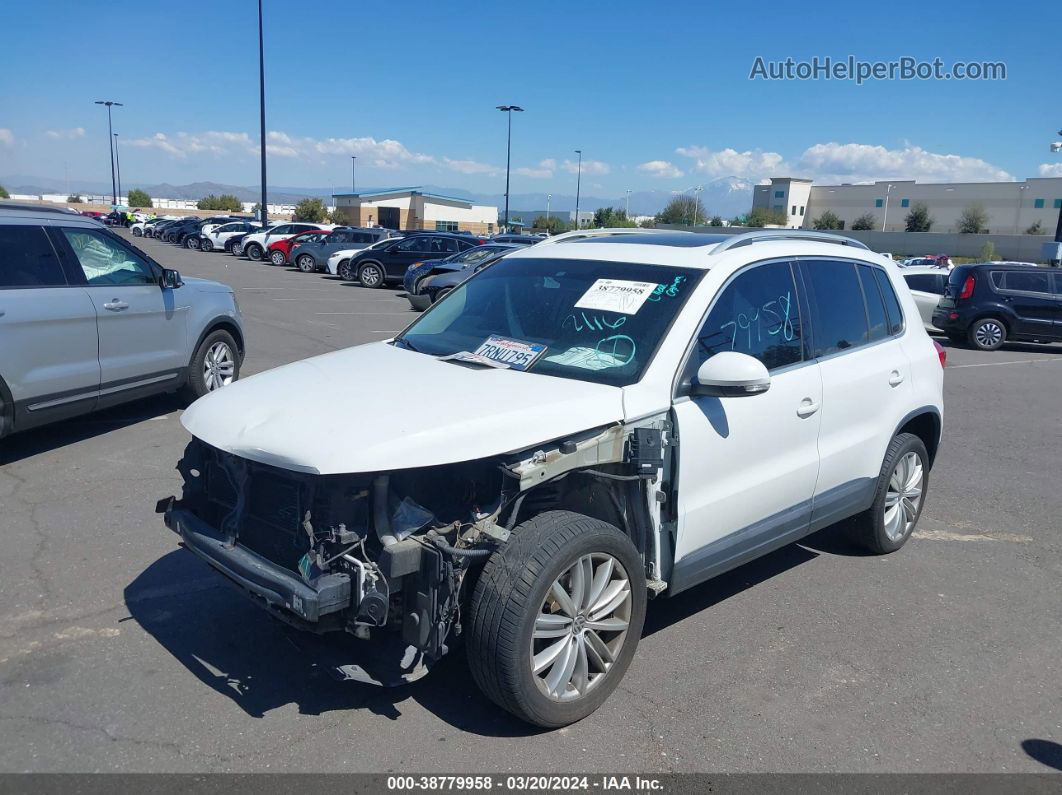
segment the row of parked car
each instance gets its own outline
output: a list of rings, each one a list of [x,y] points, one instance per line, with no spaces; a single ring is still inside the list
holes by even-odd
[[[131,229],[133,236],[146,236],[206,252],[218,251],[277,266],[290,265],[305,273],[327,273],[369,288],[401,283],[413,309],[424,310],[470,275],[515,249],[539,242],[544,238],[530,235],[499,235],[489,238],[467,232],[397,231],[379,227],[364,228],[303,222],[282,222],[265,229],[256,221],[242,217],[217,216],[204,219],[157,220],[134,224]]]

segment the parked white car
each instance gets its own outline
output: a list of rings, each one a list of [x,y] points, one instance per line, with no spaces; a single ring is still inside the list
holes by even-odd
[[[256,261],[263,259],[270,244],[289,238],[299,233],[317,230],[328,230],[335,229],[334,225],[302,222],[291,222],[278,224],[256,233],[247,235],[242,241],[243,245],[242,254]]]
[[[917,307],[923,324],[927,331],[940,331],[932,324],[932,316],[948,282],[949,270],[935,267],[908,267],[903,269],[902,276],[909,289]]]
[[[229,250],[228,241],[237,235],[248,233],[261,228],[261,223],[254,221],[235,221],[229,223],[214,225],[208,225],[200,236],[199,245],[199,250],[206,252],[214,250]]]
[[[599,707],[621,680],[638,646],[649,596],[671,596],[843,519],[854,540],[876,553],[895,552],[908,540],[920,516],[941,431],[943,355],[917,320],[918,310],[896,267],[854,240],[798,230],[760,231],[730,237],[632,229],[572,232],[512,253],[464,281],[393,339],[341,350],[258,374],[199,400],[181,416],[193,438],[178,468],[185,476],[183,495],[167,503],[166,520],[187,548],[241,587],[274,616],[306,631],[351,633],[364,643],[340,669],[350,679],[391,685],[419,678],[463,636],[473,679],[494,702],[530,723],[554,728],[581,719]],[[371,422],[347,423],[333,413],[293,411],[292,406],[325,406],[338,395]],[[660,648],[657,667],[682,677]],[[883,587],[882,604],[894,602],[896,592]]]
[[[383,239],[367,245],[354,245],[335,252],[327,258],[326,267],[327,272],[332,275],[339,275],[340,268],[354,256],[368,249],[376,248],[388,244],[393,241],[393,237]]]

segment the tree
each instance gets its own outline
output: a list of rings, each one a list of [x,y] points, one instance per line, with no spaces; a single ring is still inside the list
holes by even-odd
[[[754,207],[747,215],[740,219],[741,221],[740,225],[746,226],[752,228],[761,228],[767,226],[785,226],[787,220],[785,214],[779,210],[771,210],[761,207]]]
[[[81,196],[76,194],[72,194],[67,197],[67,203],[78,204],[83,203],[83,200]]]
[[[215,196],[211,194],[200,200],[197,204],[197,208],[203,210],[242,211],[242,203],[236,196],[229,194],[223,194],[220,196]]]
[[[545,231],[552,235],[559,234],[570,230],[572,226],[562,218],[552,214],[548,219],[543,215],[539,215],[534,219],[533,228],[537,230]]]
[[[868,212],[861,215],[854,220],[850,229],[857,231],[867,231],[875,229],[877,226],[876,218],[873,214]]]
[[[709,223],[710,227],[720,227],[724,226],[724,222],[719,215],[713,215]]]
[[[928,208],[926,204],[922,202],[917,202],[911,206],[911,209],[905,218],[905,230],[908,232],[929,232],[935,220],[929,214]]]
[[[0,199],[9,199],[10,196],[7,190],[0,184]]]
[[[322,223],[327,216],[327,211],[322,200],[318,198],[306,198],[301,200],[296,204],[293,216],[293,221],[299,221],[315,223]]]
[[[624,210],[611,207],[606,207],[597,209],[594,214],[593,226],[597,228],[601,228],[636,227],[635,223],[629,219]]]
[[[988,220],[988,216],[983,205],[976,203],[971,203],[965,207],[960,215],[958,224],[960,233],[971,234],[977,234],[987,231],[986,226]]]
[[[1042,221],[1038,220],[1027,228],[1024,233],[1028,235],[1040,235],[1044,234],[1041,222]]]
[[[830,210],[826,210],[817,218],[813,220],[813,228],[816,230],[838,230],[843,228],[842,222],[838,216]]]
[[[681,224],[692,225],[696,218],[698,223],[703,223],[704,219],[708,217],[708,213],[699,198],[685,195],[673,197],[656,217],[656,224]]]
[[[980,257],[982,261],[989,262],[997,260],[999,257],[998,253],[992,241],[987,241],[982,248],[980,252]]]
[[[136,208],[152,208],[152,198],[142,189],[137,188],[130,191],[128,197],[129,206]]]

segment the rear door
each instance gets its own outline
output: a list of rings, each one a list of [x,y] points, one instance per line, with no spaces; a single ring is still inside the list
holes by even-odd
[[[65,240],[69,254],[81,268],[86,289],[95,307],[98,323],[101,394],[116,394],[132,388],[177,381],[182,369],[187,366],[186,324],[187,306],[180,305],[175,290],[159,287],[157,268],[111,233],[77,228],[61,228],[61,235]]]
[[[887,274],[878,266],[837,259],[810,259],[800,262],[811,308],[813,353],[819,363],[823,389],[819,442],[820,466],[812,517],[812,529],[820,528],[868,507],[887,447],[896,428],[912,403],[911,367],[900,341],[904,326]]]
[[[1002,302],[1010,306],[1017,318],[1017,327],[1016,331],[1019,335],[1036,337],[1053,337],[1056,333],[1055,324],[1062,319],[1059,313],[1061,305],[1052,292],[1052,273],[1045,268],[1041,271],[1009,270],[1002,273],[1002,278],[996,289]]]
[[[94,407],[100,382],[95,309],[85,289],[65,274],[57,252],[42,227],[35,225],[0,225],[0,378],[6,384],[16,408],[16,426],[26,426],[56,418],[55,414],[88,411]]]

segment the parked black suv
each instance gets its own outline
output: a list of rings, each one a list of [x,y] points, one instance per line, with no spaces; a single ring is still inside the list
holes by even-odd
[[[958,266],[951,271],[945,291],[933,315],[933,324],[944,331],[954,341],[967,341],[976,348],[983,350],[996,350],[1008,339],[1039,342],[1062,341],[1062,271],[1044,267],[983,263]]]
[[[414,232],[392,243],[368,249],[352,257],[349,262],[348,272],[354,275],[361,286],[373,288],[382,286],[386,283],[402,281],[408,266],[414,262],[430,259],[434,260],[441,259],[468,249],[478,244],[478,239],[465,235],[449,233]]]

